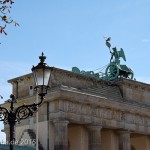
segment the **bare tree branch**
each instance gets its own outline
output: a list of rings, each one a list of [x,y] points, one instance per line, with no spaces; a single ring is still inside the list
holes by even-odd
[[[19,24],[10,17],[9,16],[9,15],[11,11],[12,6],[14,2],[13,0],[0,0],[0,17],[1,21],[0,26],[0,33],[6,35],[7,35],[6,29],[7,25],[12,24],[16,25],[14,26],[19,26]]]

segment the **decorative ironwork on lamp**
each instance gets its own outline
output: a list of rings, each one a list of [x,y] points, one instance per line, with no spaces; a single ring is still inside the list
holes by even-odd
[[[17,103],[17,100],[13,94],[10,95],[10,99],[5,102],[11,103],[10,104],[10,109],[0,106],[0,121],[2,121],[6,124],[9,124],[10,128],[10,139],[9,143],[10,147],[10,150],[14,150],[15,140],[15,130],[14,128],[17,122],[19,122],[24,119],[28,118],[28,117],[33,115],[34,112],[36,112],[38,107],[42,104],[44,97],[47,93],[48,87],[49,89],[49,84],[52,68],[53,67],[50,67],[44,62],[46,58],[42,52],[42,56],[38,57],[40,58],[40,63],[36,66],[35,67],[33,66],[32,70],[34,75],[35,85],[36,85],[35,87],[40,97],[40,102],[26,105],[27,104],[24,104],[16,108],[14,107],[14,103]]]

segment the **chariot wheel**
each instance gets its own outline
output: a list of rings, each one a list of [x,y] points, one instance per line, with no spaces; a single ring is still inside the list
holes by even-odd
[[[113,64],[111,64],[107,66],[105,73],[107,78],[110,80],[116,79],[119,75],[119,67],[118,69],[117,65]]]

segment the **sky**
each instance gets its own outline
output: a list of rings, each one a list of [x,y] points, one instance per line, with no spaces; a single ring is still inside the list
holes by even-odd
[[[93,71],[107,65],[110,59],[110,54],[108,48],[106,47],[104,37],[111,37],[111,43],[112,47],[117,47],[117,49],[123,48],[126,56],[127,61],[125,63],[122,59],[120,64],[125,64],[131,68],[134,72],[136,80],[141,82],[150,83],[150,68],[149,70],[150,62],[150,21],[149,17],[150,11],[150,0],[127,0],[123,1],[119,0],[63,0],[46,0],[42,1],[32,0],[22,0],[20,1],[14,0],[15,2],[12,8],[10,16],[19,23],[20,27],[14,27],[13,25],[9,25],[6,30],[8,34],[8,36],[0,35],[0,43],[1,41],[0,50],[0,94],[5,98],[0,101],[1,104],[8,99],[10,94],[12,93],[12,87],[7,81],[7,80],[27,74],[31,72],[32,65],[36,65],[39,61],[38,57],[43,52],[47,57],[46,61],[48,65],[71,71],[72,67],[76,66],[82,70],[91,70]],[[5,135],[0,131],[0,141],[5,140]],[[4,128],[2,122],[0,125],[0,130]]]

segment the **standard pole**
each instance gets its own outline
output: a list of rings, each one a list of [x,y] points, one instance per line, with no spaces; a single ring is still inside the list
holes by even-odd
[[[38,144],[38,120],[39,122],[38,117],[38,110],[36,113],[36,150],[40,149],[37,147],[39,147]],[[36,101],[38,104],[38,92],[36,95]]]
[[[9,114],[8,115],[8,121],[10,128],[10,142],[9,140],[10,144],[9,142],[10,146],[10,150],[14,150],[15,140],[14,141],[15,133],[15,129],[16,119],[16,115],[13,111],[14,107],[13,108],[13,104],[15,101],[14,102],[15,98],[13,95],[13,97],[11,96],[12,99],[10,108],[11,110]]]
[[[10,131],[10,142],[9,140],[10,144],[9,142],[10,146],[10,150],[14,150],[15,140],[14,141],[15,129],[15,121],[11,121],[10,123],[9,121]]]

